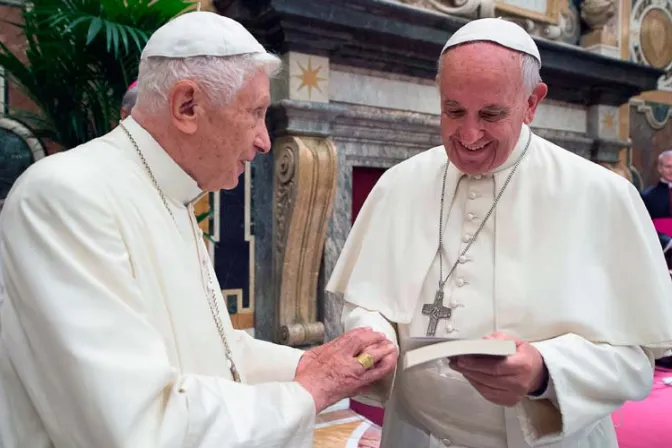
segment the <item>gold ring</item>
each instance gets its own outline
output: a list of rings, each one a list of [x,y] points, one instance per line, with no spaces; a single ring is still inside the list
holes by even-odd
[[[374,359],[373,356],[367,353],[362,353],[356,357],[357,361],[361,364],[363,368],[367,370],[373,367],[374,363]]]

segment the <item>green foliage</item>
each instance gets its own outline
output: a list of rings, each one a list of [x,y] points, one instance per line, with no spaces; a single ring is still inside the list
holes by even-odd
[[[48,138],[68,149],[109,132],[118,122],[121,100],[128,86],[136,79],[141,50],[153,32],[174,17],[195,6],[195,2],[183,0],[34,0],[23,8],[23,25],[0,20],[0,26],[12,25],[21,29],[27,40],[25,61],[0,42],[0,64],[42,111],[38,116],[21,111],[13,111],[15,117],[27,123],[38,136]]]
[[[198,223],[200,223],[208,219],[210,219],[215,216],[214,215],[214,211],[211,206],[208,211],[196,215],[197,224]],[[213,238],[209,233],[205,232],[204,233],[204,237],[210,241],[214,244],[216,244],[216,243]],[[211,195],[211,199],[212,201],[212,197]]]

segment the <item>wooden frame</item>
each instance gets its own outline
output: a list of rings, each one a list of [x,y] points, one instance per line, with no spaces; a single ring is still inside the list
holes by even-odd
[[[567,0],[547,0],[547,9],[545,13],[529,10],[516,5],[513,5],[501,0],[496,0],[495,5],[497,13],[501,12],[522,18],[530,19],[534,21],[555,25],[559,23],[560,13],[562,9],[562,2]]]

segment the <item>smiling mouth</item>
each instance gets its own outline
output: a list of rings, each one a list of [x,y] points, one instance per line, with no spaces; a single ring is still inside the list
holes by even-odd
[[[475,152],[481,150],[486,147],[489,143],[489,142],[477,144],[468,145],[458,141],[456,143],[463,149],[468,151],[471,152]]]

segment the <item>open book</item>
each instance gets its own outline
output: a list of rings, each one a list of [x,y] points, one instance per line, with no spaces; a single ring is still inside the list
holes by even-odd
[[[408,349],[404,355],[403,362],[403,368],[404,370],[429,362],[450,357],[464,355],[475,355],[508,356],[516,353],[516,348],[515,341],[511,340],[493,339],[477,339],[473,340],[455,339],[451,339],[435,337],[416,337],[414,338],[409,338],[406,342]]]

